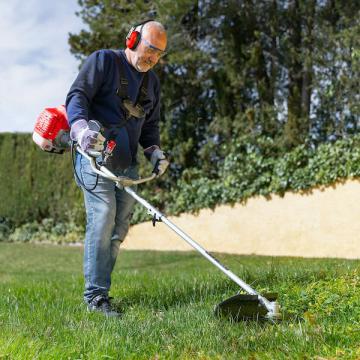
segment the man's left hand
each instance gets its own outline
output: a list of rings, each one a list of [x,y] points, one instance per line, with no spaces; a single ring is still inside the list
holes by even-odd
[[[144,151],[145,155],[150,149],[153,150],[151,154],[150,160],[153,166],[154,167],[153,172],[154,173],[159,177],[164,174],[166,170],[169,165],[169,162],[164,151],[157,147],[154,146],[149,148]]]

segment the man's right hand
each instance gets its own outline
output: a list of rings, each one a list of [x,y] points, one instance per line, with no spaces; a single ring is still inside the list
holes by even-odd
[[[77,120],[71,127],[70,134],[70,138],[78,143],[82,150],[86,151],[90,155],[95,157],[100,156],[104,148],[105,139],[101,133],[100,134],[101,126],[97,121],[91,119],[88,123],[86,120]]]

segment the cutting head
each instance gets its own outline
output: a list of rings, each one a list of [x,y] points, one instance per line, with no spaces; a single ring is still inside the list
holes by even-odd
[[[225,300],[218,304],[215,308],[215,316],[222,317],[230,319],[234,321],[239,321],[254,320],[256,321],[269,319],[273,320],[277,320],[280,318],[279,309],[276,309],[275,313],[269,311],[260,301],[257,295],[238,294]],[[268,300],[273,302],[275,305],[276,295],[274,294],[270,294],[265,296]]]

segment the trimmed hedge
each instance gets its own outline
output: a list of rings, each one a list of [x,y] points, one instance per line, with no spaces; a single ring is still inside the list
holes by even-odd
[[[276,148],[275,140],[268,138],[261,138],[251,141],[247,137],[235,139],[231,144],[222,145],[224,151],[228,154],[223,161],[216,164],[217,176],[211,179],[205,177],[200,169],[188,169],[182,173],[182,177],[172,184],[163,180],[139,188],[143,197],[169,215],[185,212],[195,212],[203,208],[213,208],[219,204],[241,202],[255,195],[283,194],[287,191],[306,191],[314,187],[331,184],[342,179],[360,177],[360,134],[350,138],[331,143],[327,143],[314,148],[306,144],[299,146],[283,156],[271,156],[271,149]],[[33,142],[30,134],[0,134],[1,181],[0,194],[0,240],[24,241],[50,239],[55,242],[58,237],[70,237],[74,242],[76,237],[68,235],[72,233],[81,234],[84,228],[84,211],[82,203],[82,193],[77,187],[73,178],[70,154],[60,156],[41,152]],[[150,218],[141,206],[137,204],[133,218],[133,224]],[[48,234],[43,237],[42,232]]]
[[[63,222],[68,221],[70,217],[76,216],[81,217],[81,211],[79,212],[82,194],[78,190],[73,177],[69,153],[62,155],[49,154],[40,150],[33,142],[30,134],[4,133],[0,135],[0,161],[1,165],[0,178],[0,216],[15,226],[34,221],[40,222],[43,218],[50,218]]]

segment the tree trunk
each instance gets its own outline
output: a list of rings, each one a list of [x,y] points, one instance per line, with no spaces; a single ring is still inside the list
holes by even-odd
[[[302,102],[303,78],[302,44],[302,28],[303,18],[301,8],[298,0],[295,0],[290,3],[288,15],[289,27],[289,38],[288,61],[288,77],[289,81],[288,90],[288,118],[285,127],[285,140],[286,146],[290,148],[302,143],[306,137],[308,132],[307,118],[303,119]]]

